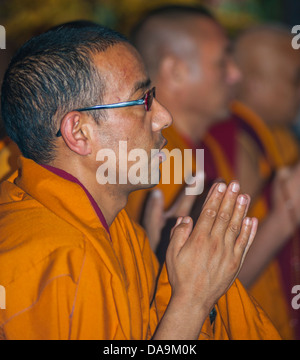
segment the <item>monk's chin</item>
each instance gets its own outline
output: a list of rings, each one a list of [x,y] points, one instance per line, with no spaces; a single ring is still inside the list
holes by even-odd
[[[150,178],[147,184],[143,183],[135,184],[137,185],[132,185],[130,193],[137,191],[142,190],[152,189],[156,187],[159,183],[161,178],[161,172],[159,172],[159,179],[157,179],[157,182],[153,183],[151,183],[151,179]]]

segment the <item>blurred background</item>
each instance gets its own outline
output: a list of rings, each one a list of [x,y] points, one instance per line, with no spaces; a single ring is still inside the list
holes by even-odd
[[[0,24],[5,26],[7,34],[7,44],[8,50],[13,50],[34,35],[60,23],[81,19],[91,20],[121,31],[127,35],[131,27],[139,18],[145,12],[160,5],[172,3],[195,4],[201,4],[210,8],[228,30],[232,34],[251,25],[267,21],[280,21],[292,26],[300,23],[300,0],[294,0],[153,0],[149,1],[143,0],[32,0],[0,0]],[[6,55],[1,51],[1,58]]]
[[[0,23],[6,27],[9,41],[19,45],[34,34],[42,31],[52,26],[60,23],[74,20],[78,18],[92,20],[98,22],[126,33],[130,27],[139,17],[142,13],[159,5],[171,3],[198,4],[203,4],[211,8],[225,26],[231,31],[236,31],[252,24],[268,20],[278,20],[293,25],[297,24],[300,14],[300,0],[154,0],[150,1],[142,0],[30,0],[0,0]]]
[[[209,7],[225,27],[231,35],[254,24],[271,21],[282,22],[290,26],[300,24],[300,0],[153,0],[149,1],[144,0],[23,0],[0,0],[0,24],[6,28],[6,50],[0,50],[0,83],[10,58],[16,49],[32,36],[44,31],[57,24],[80,19],[92,20],[115,29],[127,35],[132,27],[143,13],[160,5],[172,3],[201,4]]]

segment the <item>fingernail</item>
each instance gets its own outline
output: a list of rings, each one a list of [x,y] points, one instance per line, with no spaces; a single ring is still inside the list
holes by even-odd
[[[245,223],[247,226],[251,226],[252,224],[252,219],[250,218],[245,218]]]
[[[238,201],[240,205],[246,205],[248,202],[248,200],[245,196],[241,195],[243,196],[239,196]]]
[[[187,224],[189,224],[191,222],[191,218],[187,217],[184,217],[182,221],[182,223]]]
[[[225,183],[221,183],[218,187],[218,191],[221,193],[224,193],[226,191],[227,187]]]
[[[232,192],[237,193],[240,191],[240,185],[237,183],[233,183],[231,188],[232,190]]]
[[[180,217],[177,219],[177,221],[175,225],[176,226],[178,226],[182,223],[183,219],[184,218]]]
[[[155,198],[162,198],[162,194],[161,190],[157,189],[152,192],[152,197]]]

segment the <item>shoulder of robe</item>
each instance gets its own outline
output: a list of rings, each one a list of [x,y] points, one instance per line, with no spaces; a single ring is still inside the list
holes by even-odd
[[[83,254],[86,250],[86,240],[84,235],[76,228],[71,224],[61,219],[55,214],[32,199],[28,201],[17,202],[5,205],[0,205],[0,260],[1,266],[0,283],[3,285],[16,279],[34,268],[39,269],[51,262],[58,268],[65,262],[67,266],[72,267],[73,260],[77,258],[82,260]],[[60,259],[63,259],[60,266]],[[68,271],[65,269],[60,272]]]

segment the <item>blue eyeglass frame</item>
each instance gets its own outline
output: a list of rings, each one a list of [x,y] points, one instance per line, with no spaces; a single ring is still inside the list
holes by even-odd
[[[76,111],[81,112],[95,110],[111,109],[128,107],[140,105],[145,105],[145,109],[147,112],[151,110],[151,108],[153,101],[156,97],[156,87],[154,87],[150,90],[148,90],[142,99],[131,101],[105,105],[99,105],[73,110]],[[60,137],[62,136],[60,128],[58,132],[55,137]]]

